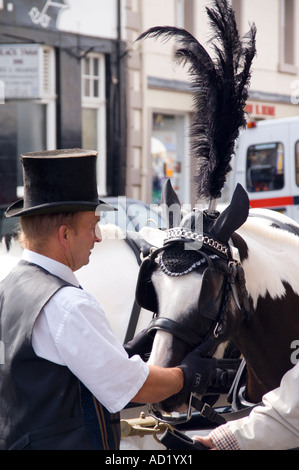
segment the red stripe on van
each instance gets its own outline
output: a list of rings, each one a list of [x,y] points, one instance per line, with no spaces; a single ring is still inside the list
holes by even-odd
[[[259,199],[257,200],[250,200],[250,204],[251,208],[261,208],[278,207],[294,205],[294,201],[293,197],[280,197],[278,198]]]

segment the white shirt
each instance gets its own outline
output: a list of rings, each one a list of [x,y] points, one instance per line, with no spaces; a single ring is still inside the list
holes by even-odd
[[[297,448],[299,447],[299,395],[298,391],[299,377],[299,363],[283,376],[280,386],[274,390],[266,394],[263,398],[264,407],[258,407],[254,409],[248,417],[241,420],[233,421],[228,424],[229,429],[237,440],[241,448],[245,450],[283,450]]]
[[[129,359],[127,354],[113,332],[106,316],[99,303],[89,294],[85,291],[77,288],[79,283],[71,269],[65,265],[46,257],[24,249],[22,259],[38,265],[57,276],[77,287],[66,286],[60,289],[43,308],[34,325],[32,339],[32,346],[37,355],[52,362],[68,367],[73,373],[111,413],[119,411],[135,396],[144,383],[150,370],[138,355]]]
[[[222,426],[217,428],[210,433],[214,443],[217,447],[223,450],[283,450],[299,448],[299,395],[298,391],[299,377],[299,363],[298,363],[284,375],[281,381],[280,386],[264,395],[263,400],[264,406],[256,406],[248,417],[229,422]]]

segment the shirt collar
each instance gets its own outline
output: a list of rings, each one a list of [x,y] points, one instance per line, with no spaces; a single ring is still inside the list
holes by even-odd
[[[52,274],[70,283],[79,288],[79,282],[71,269],[67,266],[57,261],[35,252],[25,249],[24,248],[22,259],[28,262],[38,265],[46,270]]]

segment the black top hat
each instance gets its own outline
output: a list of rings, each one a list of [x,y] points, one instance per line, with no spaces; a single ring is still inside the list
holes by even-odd
[[[6,217],[37,215],[53,213],[68,212],[90,211],[95,210],[104,211],[115,210],[114,207],[100,200],[97,193],[96,166],[97,152],[93,151],[78,149],[67,149],[65,150],[58,150],[29,153],[21,155],[21,161],[23,166],[24,188],[24,198],[11,205],[6,211]]]

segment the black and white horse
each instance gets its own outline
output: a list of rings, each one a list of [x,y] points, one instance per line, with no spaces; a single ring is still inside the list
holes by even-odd
[[[149,363],[166,367],[178,365],[185,355],[197,344],[206,343],[206,355],[213,355],[219,346],[232,338],[246,360],[248,375],[244,398],[247,402],[258,403],[264,393],[278,386],[284,373],[292,367],[292,346],[299,336],[299,225],[278,212],[266,210],[249,210],[248,196],[242,187],[238,185],[230,204],[221,214],[196,211],[179,220],[174,220],[167,233],[163,248],[158,250],[145,260],[141,267],[137,291],[137,299],[141,305],[156,312],[157,316],[151,327],[156,332]],[[188,398],[180,394],[156,406],[168,412],[178,408]],[[172,204],[176,197],[169,183],[164,194],[164,205]],[[202,232],[196,231],[196,227],[202,227]]]

